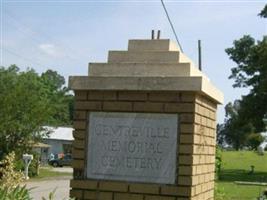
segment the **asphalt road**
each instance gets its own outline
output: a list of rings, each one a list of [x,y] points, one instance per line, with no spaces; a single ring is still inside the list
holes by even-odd
[[[68,199],[69,195],[69,182],[71,178],[71,176],[67,177],[54,177],[50,179],[42,180],[31,181],[27,182],[27,188],[31,188],[30,194],[33,199],[36,200],[42,200],[42,197],[44,197],[47,199],[48,199],[49,193],[55,190],[55,200],[64,200]]]

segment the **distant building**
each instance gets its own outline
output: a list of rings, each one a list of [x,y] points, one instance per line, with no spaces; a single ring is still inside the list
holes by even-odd
[[[74,139],[72,134],[73,130],[73,128],[67,127],[45,127],[50,133],[48,136],[43,138],[43,143],[47,145],[46,147],[40,148],[39,152],[41,155],[41,163],[43,164],[47,163],[48,160],[51,154],[55,155],[60,154],[67,154],[72,153],[72,144]]]

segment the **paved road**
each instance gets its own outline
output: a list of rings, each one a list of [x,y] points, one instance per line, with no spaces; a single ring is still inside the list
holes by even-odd
[[[71,176],[67,177],[56,177],[49,179],[43,180],[31,181],[27,182],[27,188],[32,188],[30,192],[31,196],[34,200],[41,200],[44,196],[47,200],[48,198],[49,193],[56,189],[55,194],[55,200],[59,200],[68,199],[69,193],[69,181],[71,178]]]

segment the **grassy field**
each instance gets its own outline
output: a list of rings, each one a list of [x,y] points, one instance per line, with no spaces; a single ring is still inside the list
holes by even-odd
[[[51,170],[54,168],[50,167],[48,167],[42,168],[42,166],[39,170],[39,175],[35,177],[31,178],[34,180],[42,179],[45,178],[49,178],[61,176],[72,176],[72,173],[66,172],[59,172]]]
[[[258,186],[238,185],[233,182],[238,181],[261,182],[267,182],[267,154],[261,156],[254,152],[246,151],[228,151],[222,153],[223,158],[223,164],[220,179],[217,183],[217,188],[221,194],[226,194],[220,199],[229,200],[255,200],[257,198],[264,188],[267,188],[267,186],[263,187],[264,186]],[[249,174],[251,164],[255,166],[254,170],[256,171],[252,174]]]

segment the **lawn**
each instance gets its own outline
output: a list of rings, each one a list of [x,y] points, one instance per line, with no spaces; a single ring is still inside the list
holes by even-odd
[[[39,170],[39,175],[35,177],[32,178],[30,178],[35,180],[39,179],[48,178],[62,176],[72,176],[72,173],[66,172],[59,172],[51,170],[54,168],[50,167],[41,167]]]
[[[230,200],[253,200],[257,198],[264,188],[267,188],[267,186],[263,187],[264,186],[258,186],[238,185],[233,182],[238,181],[261,182],[267,182],[267,154],[261,156],[254,152],[248,151],[228,151],[222,153],[223,165],[221,173],[220,179],[217,183],[217,187],[220,192],[226,195],[221,199]],[[251,165],[255,166],[253,175],[248,173],[251,169]]]

